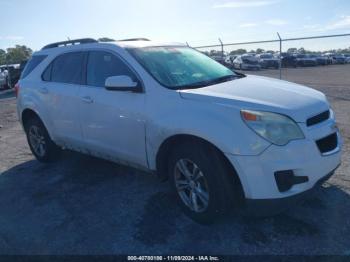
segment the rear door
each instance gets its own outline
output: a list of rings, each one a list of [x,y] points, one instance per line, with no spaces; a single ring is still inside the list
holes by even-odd
[[[80,52],[70,52],[58,56],[53,61],[46,69],[42,75],[43,83],[39,91],[44,99],[43,99],[47,113],[51,123],[56,142],[70,148],[78,150],[82,147],[82,136],[79,118],[79,112],[78,108],[80,100],[79,95],[79,91],[83,83],[84,65],[86,57],[86,53]]]

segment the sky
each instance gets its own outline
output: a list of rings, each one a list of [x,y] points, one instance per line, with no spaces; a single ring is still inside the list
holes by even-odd
[[[350,0],[122,0],[16,0],[0,0],[0,48],[4,49],[19,44],[27,45],[34,50],[38,50],[43,46],[49,43],[71,39],[87,37],[97,38],[102,37],[109,37],[115,39],[121,39],[137,37],[146,37],[153,40],[187,42],[192,46],[218,44],[218,38],[227,43],[276,39],[278,31],[283,38],[311,36],[320,35],[350,33]],[[320,50],[335,48],[345,48],[350,46],[350,37],[292,42],[285,44],[283,48],[294,47],[305,47],[309,49]],[[259,47],[265,49],[278,49],[277,44],[264,44],[262,45],[237,46],[248,49]]]

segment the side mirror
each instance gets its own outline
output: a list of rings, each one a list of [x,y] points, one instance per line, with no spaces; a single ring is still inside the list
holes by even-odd
[[[138,92],[142,92],[142,89],[138,82],[134,82],[129,76],[123,75],[119,75],[121,76],[114,76],[108,77],[105,81],[105,87],[107,90],[116,91],[125,91]]]

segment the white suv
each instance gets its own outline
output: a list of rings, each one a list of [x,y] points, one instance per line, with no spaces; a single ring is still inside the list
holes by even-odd
[[[18,99],[18,115],[26,133],[31,150],[39,161],[47,162],[56,158],[60,149],[70,149],[153,172],[165,179],[169,177],[183,211],[196,221],[209,222],[229,209],[237,202],[265,211],[267,206],[277,210],[288,201],[296,198],[330,176],[340,163],[342,142],[335,121],[334,115],[324,94],[309,88],[288,82],[256,76],[248,76],[231,71],[200,52],[181,44],[152,42],[145,39],[135,39],[106,43],[99,43],[91,38],[52,44],[35,53],[27,65],[16,88]]]

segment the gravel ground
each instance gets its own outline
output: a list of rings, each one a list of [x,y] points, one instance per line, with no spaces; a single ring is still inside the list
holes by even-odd
[[[342,165],[331,179],[318,189],[303,203],[278,216],[266,218],[247,217],[235,214],[227,216],[224,220],[209,226],[198,225],[184,216],[174,202],[174,197],[170,192],[169,185],[158,181],[156,177],[131,168],[75,153],[65,152],[61,160],[53,164],[45,165],[35,161],[28,148],[24,134],[17,120],[14,95],[12,91],[0,91],[0,254],[190,254],[350,254],[350,180],[349,176],[350,126],[350,65],[292,69],[284,70],[283,75],[288,80],[308,85],[326,93],[337,115],[337,121],[344,139],[343,160]],[[265,70],[254,74],[277,77],[279,72],[275,70]]]

